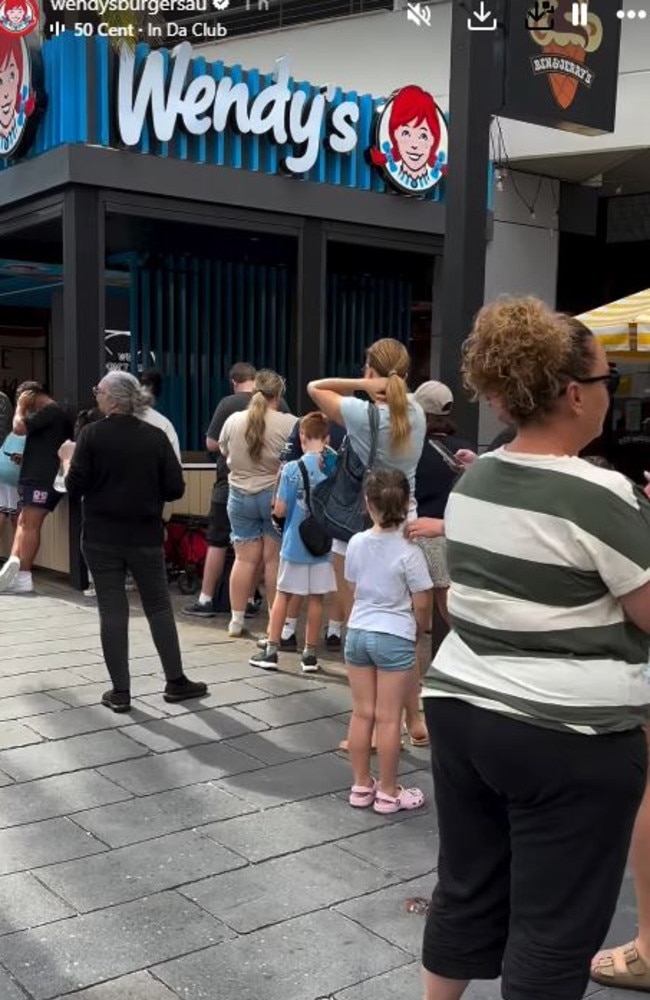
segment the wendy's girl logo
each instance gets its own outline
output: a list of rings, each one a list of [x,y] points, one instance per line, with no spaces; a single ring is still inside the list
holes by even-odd
[[[31,61],[24,39],[0,32],[0,157],[6,158],[14,155],[22,140],[28,125],[28,120],[34,111],[36,102],[31,77]]]
[[[402,193],[413,195],[427,195],[447,172],[448,137],[446,120],[432,96],[418,86],[410,85],[395,92],[389,99],[379,114],[375,126],[375,144],[369,151],[370,161],[383,172],[388,182]]]
[[[29,34],[38,26],[38,12],[34,2],[30,0],[1,0],[0,5],[0,33],[6,33],[15,37],[19,37]]]

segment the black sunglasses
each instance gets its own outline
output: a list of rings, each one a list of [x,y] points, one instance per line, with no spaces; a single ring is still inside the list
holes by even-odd
[[[621,377],[619,372],[614,366],[610,365],[610,371],[606,374],[588,377],[581,377],[571,376],[572,380],[580,384],[595,384],[601,382],[605,383],[608,392],[612,397],[616,393],[620,385]]]

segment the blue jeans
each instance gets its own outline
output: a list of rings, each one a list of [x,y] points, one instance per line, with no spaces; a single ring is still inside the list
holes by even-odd
[[[416,642],[412,640],[386,633],[349,628],[347,632],[345,646],[345,662],[352,666],[373,666],[380,670],[402,671],[411,669],[416,662]]]
[[[271,512],[274,493],[273,487],[256,494],[247,494],[231,486],[229,492],[227,510],[231,526],[231,539],[233,543],[255,541],[266,535],[276,540],[278,535],[271,521]]]

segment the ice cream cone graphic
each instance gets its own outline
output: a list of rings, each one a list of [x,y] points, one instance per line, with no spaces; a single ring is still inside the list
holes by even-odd
[[[553,27],[541,29],[531,32],[532,39],[540,48],[543,55],[562,62],[556,70],[554,63],[546,70],[550,87],[556,102],[562,110],[566,110],[573,104],[582,78],[579,73],[579,68],[585,64],[588,54],[595,52],[601,46],[603,35],[602,20],[594,12],[589,12],[586,26],[572,24],[572,0],[554,0]]]

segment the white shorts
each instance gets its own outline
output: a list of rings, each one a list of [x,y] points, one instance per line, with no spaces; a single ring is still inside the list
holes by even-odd
[[[332,539],[332,553],[345,557],[347,550],[349,542],[344,541],[336,539]]]
[[[0,482],[0,514],[16,514],[18,505],[18,497],[16,488]]]
[[[283,593],[305,596],[312,595],[324,595],[336,590],[336,580],[331,562],[324,562],[313,564],[304,564],[287,561],[280,559],[277,583],[277,590]]]

